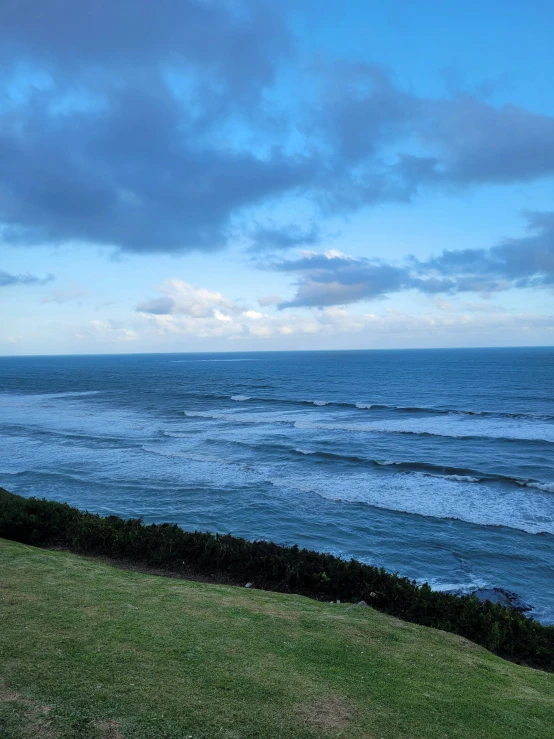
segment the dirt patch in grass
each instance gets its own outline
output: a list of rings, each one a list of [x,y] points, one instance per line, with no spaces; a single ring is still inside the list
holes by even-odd
[[[329,697],[317,700],[313,702],[307,702],[296,705],[293,710],[297,716],[307,727],[314,728],[327,732],[343,730],[347,728],[354,716],[355,710],[348,702],[336,696],[329,696]]]
[[[18,734],[13,734],[14,738],[17,736],[22,738],[57,739],[59,732],[52,727],[52,722],[47,718],[51,710],[49,706],[40,704],[31,700],[22,698],[20,694],[14,691],[4,689],[0,691],[0,703],[8,703],[12,704],[15,715],[19,717],[16,730]],[[12,736],[12,734],[2,734],[2,736]]]
[[[19,701],[20,697],[17,692],[4,690],[0,690],[0,702],[6,702]]]
[[[119,723],[114,720],[103,720],[94,722],[94,726],[98,733],[99,739],[125,739],[119,729]]]

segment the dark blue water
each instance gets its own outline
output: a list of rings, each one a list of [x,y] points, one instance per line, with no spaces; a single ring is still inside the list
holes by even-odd
[[[516,592],[533,605],[536,618],[554,623],[554,348],[450,350],[1,358],[0,362],[0,485],[19,494],[44,496],[104,514],[141,517],[148,522],[174,521],[187,529],[209,530],[309,547],[376,564],[445,590],[502,587]]]

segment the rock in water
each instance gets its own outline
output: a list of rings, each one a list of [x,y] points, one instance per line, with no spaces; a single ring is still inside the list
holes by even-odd
[[[471,594],[478,598],[480,602],[489,601],[504,606],[521,613],[532,610],[532,606],[527,603],[516,593],[500,588],[496,588],[474,590]]]

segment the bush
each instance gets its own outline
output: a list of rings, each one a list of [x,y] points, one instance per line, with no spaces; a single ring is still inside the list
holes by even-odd
[[[460,597],[432,590],[428,585],[419,586],[413,581],[354,560],[347,561],[332,555],[261,541],[252,542],[234,536],[186,531],[174,524],[144,525],[140,519],[124,519],[114,516],[103,517],[73,508],[66,504],[14,495],[0,488],[0,537],[42,547],[58,546],[74,552],[128,559],[137,563],[187,575],[208,575],[228,582],[241,583],[252,581],[258,588],[308,596],[319,600],[366,601],[376,609],[404,620],[459,634],[506,658],[554,672],[554,626],[545,626],[516,611],[488,601],[483,603],[471,596]]]

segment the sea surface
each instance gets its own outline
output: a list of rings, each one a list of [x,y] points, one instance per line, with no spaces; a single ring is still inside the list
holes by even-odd
[[[200,529],[303,546],[378,565],[439,589],[468,592],[477,588],[498,587],[513,591],[533,606],[533,617],[554,624],[554,348],[510,349],[306,352],[1,358],[0,363],[0,485],[20,495],[47,497],[98,513],[143,518],[145,522],[175,522],[188,530]]]

